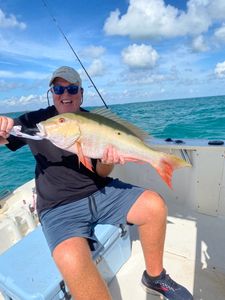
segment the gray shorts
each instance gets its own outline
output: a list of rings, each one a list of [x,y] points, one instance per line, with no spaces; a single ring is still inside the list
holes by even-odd
[[[51,253],[57,245],[63,241],[72,237],[84,237],[88,239],[91,249],[95,249],[93,245],[97,240],[94,234],[94,227],[98,224],[109,224],[114,225],[127,224],[126,217],[131,207],[140,195],[141,195],[145,189],[122,182],[117,179],[110,182],[107,186],[88,197],[67,204],[43,211],[40,215],[40,220],[44,234],[48,243]]]

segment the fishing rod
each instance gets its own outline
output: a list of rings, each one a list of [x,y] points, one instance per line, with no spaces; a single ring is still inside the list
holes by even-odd
[[[72,51],[78,61],[88,77],[91,83],[95,89],[99,96],[102,101],[107,109],[108,109],[108,106],[104,100],[97,87],[90,76],[85,67],[81,61],[79,57],[73,48],[67,37],[63,31],[61,27],[57,21],[55,17],[50,10],[45,0],[42,0],[42,2],[49,14],[51,18],[55,24],[57,28],[62,35],[68,45]]]

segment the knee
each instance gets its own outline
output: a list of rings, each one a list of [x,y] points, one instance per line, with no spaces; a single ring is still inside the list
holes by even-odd
[[[88,245],[86,245],[86,240],[82,246],[79,245],[81,244],[76,242],[74,238],[64,241],[58,245],[56,247],[53,252],[53,257],[55,261],[56,264],[61,272],[64,273],[65,270],[69,270],[73,273],[82,273],[88,265],[93,263],[91,254]]]
[[[166,204],[164,200],[159,194],[155,192],[150,190],[146,190],[141,194],[128,213],[127,217],[127,221],[130,223],[139,225],[144,224],[147,222],[153,222],[157,220],[165,220],[167,216],[167,208]]]
[[[167,216],[167,212],[168,212],[167,206],[162,196],[156,192],[150,190],[146,190],[148,191],[145,191],[145,200],[146,210],[147,210],[149,214],[153,215],[163,216],[161,217]]]

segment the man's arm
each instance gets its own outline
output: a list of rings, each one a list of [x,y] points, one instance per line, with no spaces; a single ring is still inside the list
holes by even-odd
[[[96,166],[96,171],[98,174],[99,175],[102,177],[106,177],[110,174],[114,167],[114,165],[112,164],[104,164],[100,161],[98,159]]]
[[[124,164],[125,162],[123,157],[119,156],[116,149],[111,145],[108,145],[110,146],[106,148],[103,154],[103,155],[102,159],[97,161],[96,170],[96,171],[100,176],[105,177],[109,175],[113,169],[115,164]]]
[[[3,145],[8,143],[7,139],[12,128],[14,124],[14,122],[12,118],[9,118],[5,116],[0,116],[0,145]]]

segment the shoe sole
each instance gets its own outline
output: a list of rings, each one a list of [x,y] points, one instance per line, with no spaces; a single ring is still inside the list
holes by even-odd
[[[147,293],[155,296],[159,296],[161,300],[170,300],[167,298],[159,292],[156,291],[147,287],[146,286],[145,284],[141,282],[141,284],[143,288],[146,292]]]

